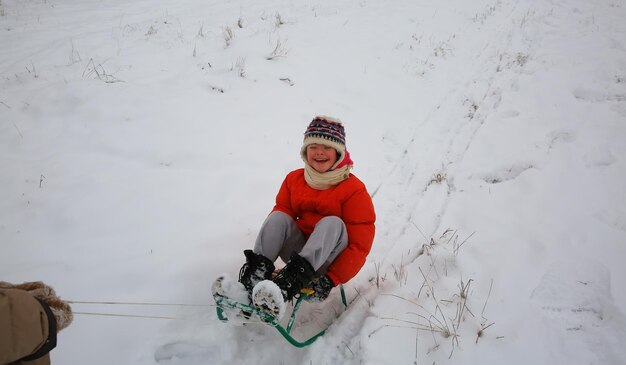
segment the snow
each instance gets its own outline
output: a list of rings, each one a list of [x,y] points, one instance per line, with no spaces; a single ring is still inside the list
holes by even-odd
[[[255,285],[252,291],[252,297],[255,306],[262,308],[269,308],[269,312],[273,314],[275,313],[275,318],[282,319],[286,310],[286,304],[284,300],[282,300],[283,296],[280,288],[271,280],[264,280]]]
[[[59,346],[51,353],[54,364],[502,364],[626,364],[626,187],[626,4],[616,0],[490,0],[438,2],[425,0],[265,1],[63,1],[1,0],[0,9],[0,279],[15,282],[44,280],[66,300],[139,304],[74,304],[75,322],[59,334]],[[210,291],[213,280],[224,272],[236,276],[286,173],[302,166],[298,153],[304,128],[316,113],[343,119],[356,175],[367,184],[377,211],[377,234],[372,251],[359,275],[345,285],[349,307],[344,310],[337,287],[325,303],[304,303],[293,336],[303,338],[331,325],[325,335],[306,349],[293,348],[273,329],[259,324],[225,324],[218,321]],[[116,314],[174,318],[115,317],[80,313]],[[186,304],[161,307],[139,303]],[[267,60],[280,42],[278,57]]]
[[[250,305],[249,297],[248,293],[243,284],[237,281],[237,279],[231,276],[227,273],[224,273],[218,277],[212,285],[211,292],[215,297],[216,293],[218,295],[233,299],[238,302],[243,304]]]

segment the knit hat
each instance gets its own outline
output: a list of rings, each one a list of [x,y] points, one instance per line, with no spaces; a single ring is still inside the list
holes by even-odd
[[[315,144],[320,144],[334,148],[339,154],[337,161],[331,170],[340,165],[345,165],[346,149],[345,131],[342,123],[339,119],[327,116],[316,116],[308,126],[304,134],[304,138],[303,145],[301,149],[301,156],[306,163],[306,150],[308,145]]]

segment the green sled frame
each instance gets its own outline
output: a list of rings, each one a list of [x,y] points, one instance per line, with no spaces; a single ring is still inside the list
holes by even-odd
[[[276,328],[281,335],[292,345],[298,348],[302,348],[310,345],[316,341],[319,337],[323,336],[328,328],[323,330],[309,338],[301,341],[294,338],[291,334],[298,312],[304,300],[309,297],[310,293],[304,291],[298,296],[286,328],[282,326],[279,320],[274,316],[255,307],[241,303],[227,297],[216,295],[214,296],[217,306],[217,316],[223,323],[228,321],[223,309],[237,309],[258,317],[264,322]],[[343,285],[340,285],[341,298],[345,308],[347,308],[347,301]]]

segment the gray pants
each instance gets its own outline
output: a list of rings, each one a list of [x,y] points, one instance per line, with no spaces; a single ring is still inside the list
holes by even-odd
[[[266,219],[262,226],[255,243],[254,252],[263,255],[274,262],[280,256],[283,261],[287,262],[292,253],[296,252],[310,263],[314,269],[319,274],[325,273],[328,267],[334,260],[348,245],[348,234],[344,223],[339,217],[329,216],[322,218],[316,225],[308,240],[306,240],[304,235],[290,216],[282,212],[273,211]]]

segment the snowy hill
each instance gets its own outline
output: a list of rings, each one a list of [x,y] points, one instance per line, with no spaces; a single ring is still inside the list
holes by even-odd
[[[502,364],[626,364],[626,184],[626,4],[617,0],[341,1],[119,1],[0,1],[0,281],[45,280],[66,300],[133,304],[73,304],[75,323],[59,334],[59,346],[51,355],[55,364]],[[327,302],[304,305],[296,335],[306,336],[332,323],[326,335],[309,347],[295,350],[272,329],[261,325],[234,326],[218,322],[209,289],[213,279],[225,271],[235,276],[270,209],[284,175],[302,165],[298,153],[306,124],[318,113],[342,118],[357,176],[366,183],[377,210],[377,235],[365,268],[345,286],[350,306],[344,311],[336,289]],[[159,307],[140,303],[187,304]]]

